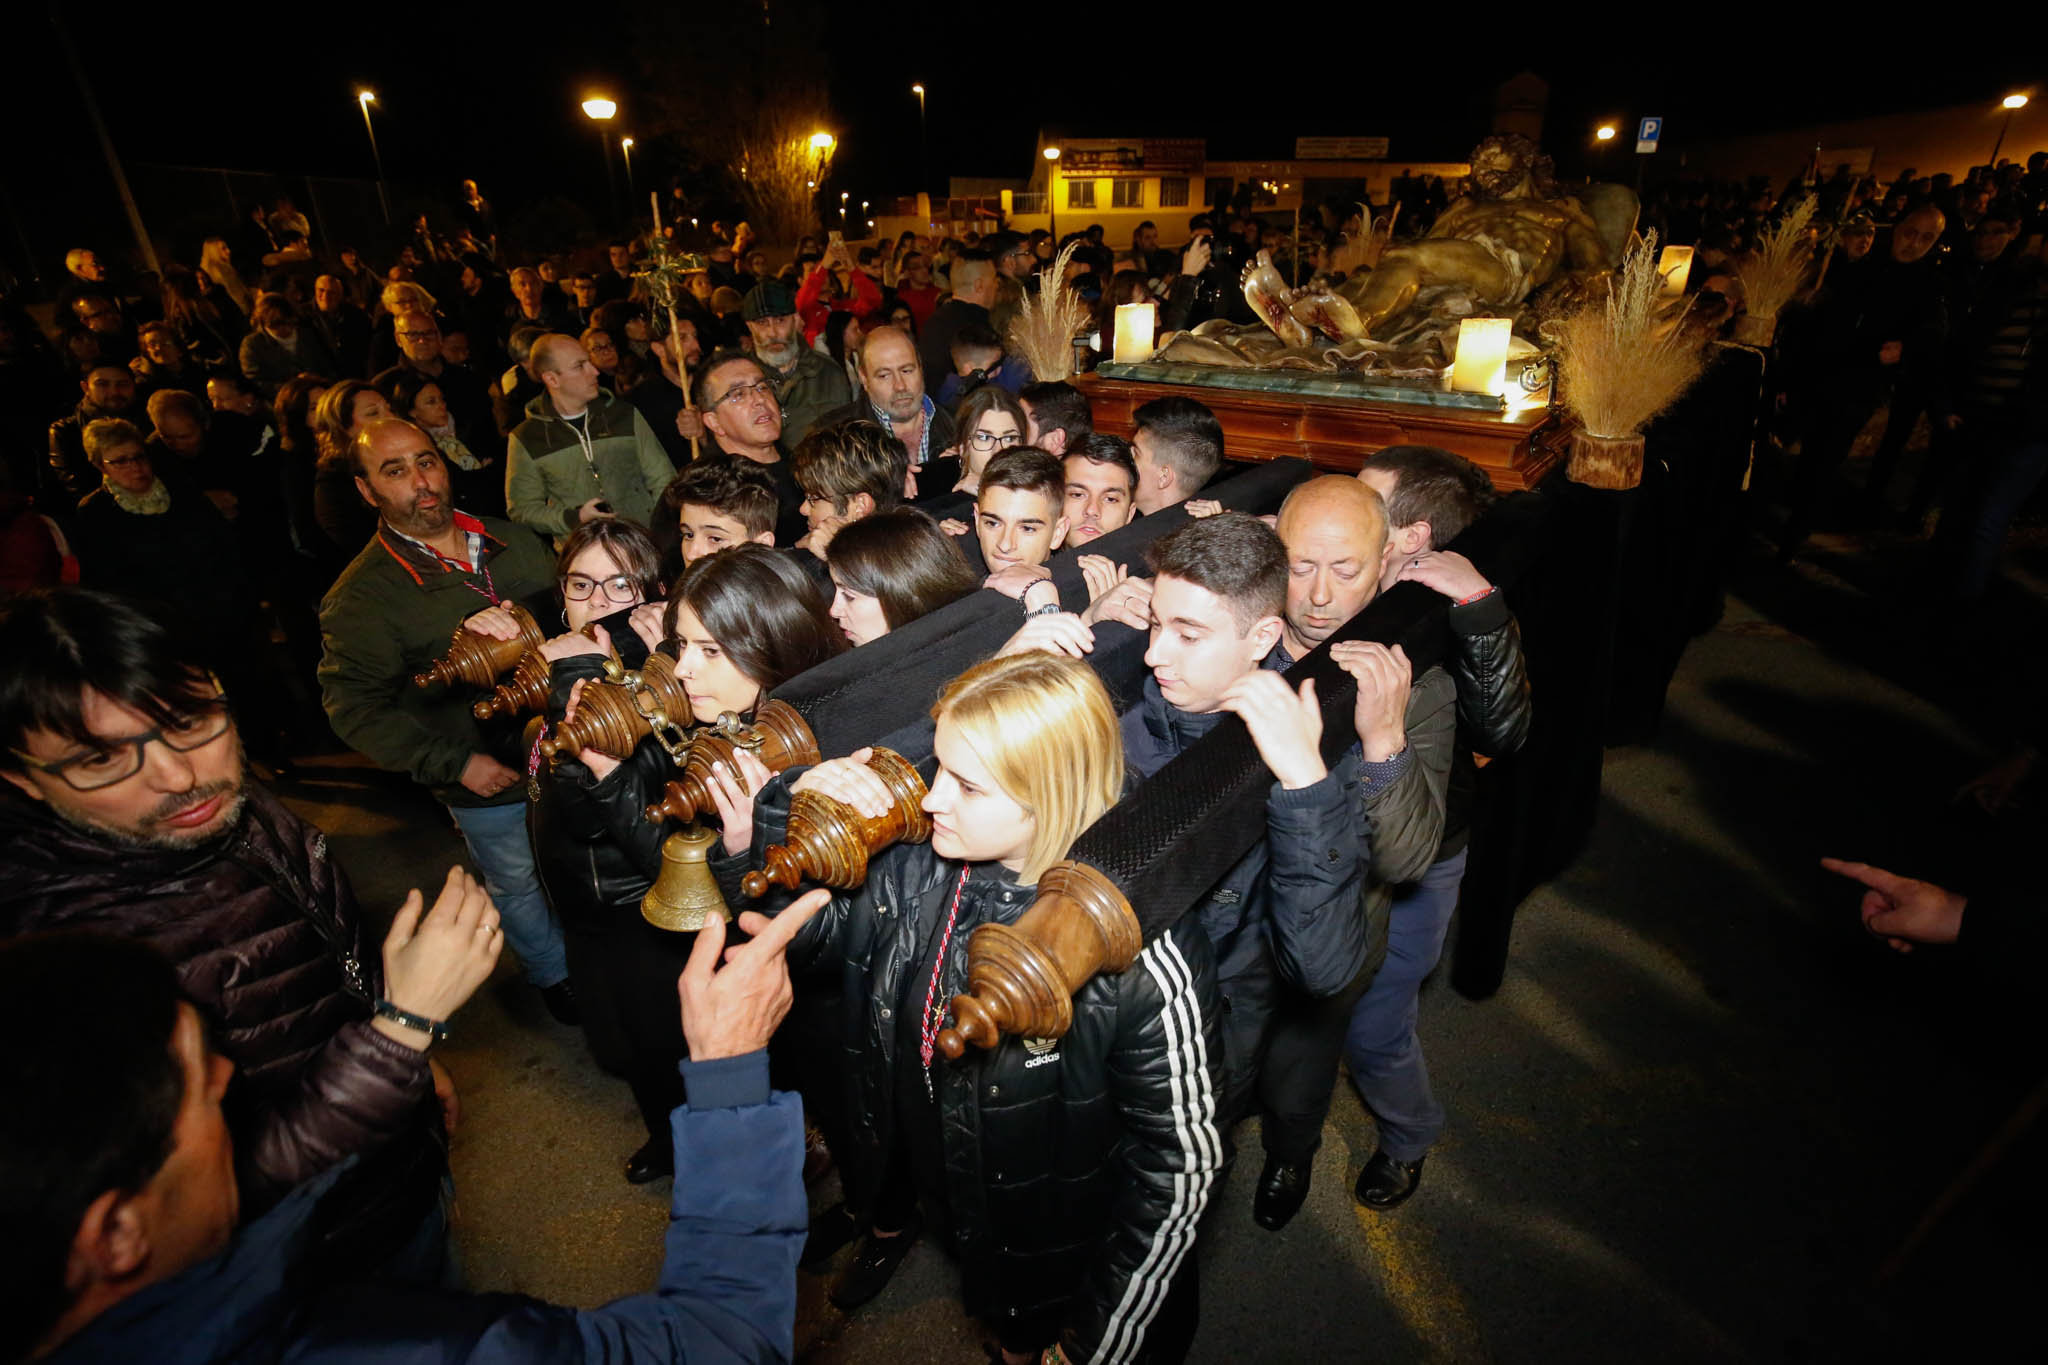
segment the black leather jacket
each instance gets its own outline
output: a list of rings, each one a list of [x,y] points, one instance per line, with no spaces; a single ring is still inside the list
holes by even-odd
[[[565,755],[550,774],[543,760],[530,787],[527,820],[537,871],[546,897],[566,926],[587,932],[611,932],[623,928],[639,933],[640,903],[658,872],[662,829],[641,817],[645,806],[659,797],[659,784],[679,774],[666,753],[649,737],[620,769],[598,784],[584,765]],[[601,660],[594,656],[574,656],[553,662],[550,672],[551,692],[545,718],[550,729],[560,724],[575,680],[602,678]],[[538,732],[529,725],[525,751],[532,764]]]
[[[1225,1153],[1215,1119],[1219,1055],[1216,984],[1206,939],[1191,916],[1154,941],[1124,973],[1097,975],[1075,994],[1073,1027],[1058,1041],[1006,1038],[955,1063],[937,1054],[932,1065],[952,1247],[966,1265],[967,1307],[1013,1336],[1057,1338],[1071,1360],[1126,1361],[1137,1357],[1174,1276],[1181,1268]],[[920,1012],[946,913],[963,868],[922,844],[899,844],[875,856],[862,889],[838,894],[793,940],[792,961],[841,967],[847,1013],[844,1036],[856,1148],[848,1169],[849,1205],[870,1208],[897,1131],[899,1070],[920,1067],[915,1018],[903,1020],[906,998]],[[992,865],[970,865],[938,995],[946,1000],[967,990],[968,938],[979,923],[1015,921],[1035,898]],[[786,829],[791,770],[766,786],[757,801],[751,856],[712,862],[730,904],[745,905],[737,880]],[[790,898],[771,892],[770,910]]]
[[[1457,688],[1457,744],[1448,780],[1444,829],[1436,860],[1453,857],[1467,846],[1477,775],[1473,751],[1498,759],[1517,752],[1527,739],[1532,719],[1529,682],[1518,623],[1499,588],[1475,603],[1450,606],[1448,617],[1455,648],[1447,661]]]

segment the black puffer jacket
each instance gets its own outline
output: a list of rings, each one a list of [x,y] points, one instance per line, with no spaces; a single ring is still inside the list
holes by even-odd
[[[1477,792],[1477,768],[1472,756],[1475,751],[1496,759],[1517,752],[1525,742],[1532,722],[1530,686],[1518,623],[1498,588],[1476,602],[1451,606],[1448,613],[1455,648],[1447,662],[1455,682],[1457,701],[1457,742],[1448,779],[1444,827],[1436,857],[1440,861],[1454,856],[1468,846],[1472,806]]]
[[[1207,941],[1192,919],[1185,919],[1120,974],[1099,974],[1075,993],[1073,1027],[1058,1041],[1004,1038],[991,1050],[974,1049],[958,1064],[936,1056],[933,1067],[952,1246],[965,1265],[968,1307],[1012,1337],[1058,1339],[1070,1360],[1129,1361],[1139,1354],[1170,1284],[1183,1265],[1225,1153],[1215,1120],[1219,1054],[1217,991]],[[841,966],[847,1010],[845,1046],[857,1149],[850,1164],[849,1204],[871,1208],[896,1131],[899,1071],[922,1065],[915,1050],[900,1049],[905,999],[921,1001],[960,866],[923,845],[898,844],[875,857],[862,890],[839,894],[795,938],[793,958]],[[968,940],[981,922],[1014,922],[1035,899],[991,864],[970,867],[938,994],[947,1000],[968,990]],[[730,904],[745,905],[737,879],[786,828],[791,770],[768,785],[756,802],[753,855],[713,861]]]
[[[380,978],[379,957],[363,940],[361,918],[345,877],[330,859],[323,833],[302,823],[268,792],[251,782],[241,823],[220,840],[196,851],[158,852],[120,847],[61,821],[8,786],[0,797],[0,936],[50,931],[90,932],[150,943],[175,963],[183,990],[213,1024],[215,1046],[238,1066],[229,1104],[246,1216],[254,1216],[285,1191],[348,1155],[387,1145],[396,1137],[433,1140],[432,1083],[425,1055],[376,1033],[367,1023]]]

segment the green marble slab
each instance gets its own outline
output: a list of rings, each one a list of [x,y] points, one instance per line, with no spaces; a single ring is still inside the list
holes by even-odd
[[[1183,363],[1108,363],[1099,364],[1093,372],[1106,378],[1144,382],[1166,383],[1271,394],[1333,397],[1500,414],[1507,410],[1506,400],[1497,395],[1451,391],[1441,381],[1376,377],[1364,371],[1332,372],[1275,369],[1269,370]]]

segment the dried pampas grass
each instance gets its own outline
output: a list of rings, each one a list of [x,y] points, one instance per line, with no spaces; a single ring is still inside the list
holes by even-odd
[[[1090,315],[1084,300],[1062,284],[1066,267],[1080,244],[1077,240],[1061,250],[1051,265],[1039,273],[1040,288],[1036,296],[1026,293],[1017,316],[1009,325],[1007,339],[1010,349],[1024,358],[1036,382],[1064,381],[1075,372],[1075,337],[1087,324]]]
[[[1735,274],[1742,287],[1745,310],[1754,317],[1772,318],[1798,294],[1811,259],[1812,243],[1806,233],[1816,208],[1816,199],[1807,196],[1788,211],[1774,227],[1759,233],[1756,248],[1737,265]]]
[[[1542,334],[1555,350],[1561,401],[1589,434],[1609,439],[1634,435],[1689,387],[1705,368],[1704,348],[1699,339],[1680,326],[1662,294],[1663,282],[1656,269],[1657,239],[1653,231],[1629,249],[1604,302],[1593,302],[1545,326]]]

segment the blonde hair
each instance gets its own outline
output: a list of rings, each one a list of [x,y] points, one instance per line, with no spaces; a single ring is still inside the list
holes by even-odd
[[[417,311],[432,317],[436,307],[436,300],[424,287],[409,281],[394,281],[386,283],[380,294],[380,300],[385,312],[393,316],[409,311]]]
[[[962,740],[986,764],[990,775],[1006,794],[1036,820],[1035,833],[1018,874],[1019,882],[1030,886],[1066,855],[1074,840],[1120,799],[1124,778],[1124,760],[1118,720],[1105,687],[1092,668],[1082,662],[1047,652],[1034,652],[987,660],[953,679],[930,712],[937,723],[951,723]]]

